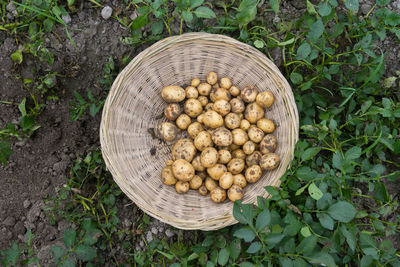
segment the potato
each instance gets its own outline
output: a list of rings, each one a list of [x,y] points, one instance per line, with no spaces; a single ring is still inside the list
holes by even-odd
[[[263,108],[268,108],[272,105],[274,101],[274,97],[272,93],[267,91],[266,91],[258,94],[256,98],[256,103],[262,107]]]
[[[192,86],[187,86],[185,90],[185,94],[187,99],[195,98],[195,99],[197,98],[199,93],[198,92],[196,88]]]
[[[208,98],[205,96],[199,96],[198,99],[203,107],[205,107],[208,103]]]
[[[243,145],[242,149],[245,154],[248,155],[252,154],[255,150],[256,146],[254,142],[250,141],[248,141]]]
[[[171,141],[175,139],[178,133],[178,129],[177,128],[173,123],[169,122],[162,122],[158,124],[157,129],[157,135],[166,141]]]
[[[190,137],[194,139],[195,139],[195,138],[200,132],[204,130],[201,124],[202,123],[197,122],[193,122],[195,123],[190,124],[187,129],[187,131]]]
[[[226,115],[224,120],[225,122],[225,126],[230,129],[234,129],[239,128],[241,120],[240,121],[240,116],[236,113],[230,113]]]
[[[258,165],[252,165],[252,166],[247,168],[245,173],[245,177],[247,181],[247,182],[251,183],[255,183],[256,182],[261,178],[262,174],[262,170],[260,166]]]
[[[187,161],[183,159],[178,159],[173,163],[172,167],[173,173],[175,177],[176,178],[181,181],[186,182],[190,181],[194,176],[195,172],[195,171],[192,165]]]
[[[205,169],[201,164],[201,159],[199,155],[195,157],[191,163],[195,170],[201,172],[205,170]]]
[[[212,85],[212,89],[216,89],[220,88],[220,87],[219,83],[214,83],[216,84]],[[211,93],[210,92],[210,94],[211,94]]]
[[[215,180],[219,180],[222,174],[226,172],[227,172],[227,167],[225,165],[221,164],[215,164],[213,167],[207,168],[207,172],[210,177]]]
[[[201,163],[204,167],[208,168],[214,166],[216,163],[217,165],[218,157],[218,153],[216,149],[212,147],[208,147],[204,149],[201,154]]]
[[[260,165],[262,169],[267,170],[272,170],[278,167],[280,162],[280,156],[274,153],[268,153],[264,155],[263,155],[260,161]]]
[[[232,133],[227,129],[223,127],[219,127],[221,128],[216,129],[211,135],[212,140],[216,146],[222,147],[224,146],[228,146],[232,144]]]
[[[232,130],[233,143],[240,146],[247,142],[249,138],[247,133],[243,130],[239,128]]]
[[[232,98],[234,99],[230,100],[231,110],[234,113],[243,113],[245,109],[245,105],[243,101],[239,98]]]
[[[167,160],[166,162],[166,166],[172,166],[172,165],[174,161],[172,160]]]
[[[175,185],[175,186],[177,193],[181,194],[186,193],[189,189],[189,182],[178,181]]]
[[[227,89],[221,88],[215,88],[217,89],[212,89],[210,95],[210,99],[212,102],[216,102],[216,101],[221,99],[225,100],[229,102],[231,100],[231,96]]]
[[[216,182],[212,179],[209,177],[207,177],[204,183],[205,186],[208,191],[212,191],[214,189],[218,186]]]
[[[182,109],[179,104],[173,103],[172,104],[168,104],[164,110],[164,116],[169,120],[176,120],[176,118],[182,113]]]
[[[205,185],[202,185],[198,190],[199,194],[203,196],[207,195],[208,191]]]
[[[175,162],[178,159],[183,159],[189,162],[191,162],[196,154],[196,148],[191,140],[187,138],[185,138],[177,141],[172,148],[172,158]]]
[[[241,92],[239,88],[235,86],[231,86],[229,89],[229,93],[233,96],[235,97],[241,94],[239,93]]]
[[[195,147],[202,152],[205,148],[213,146],[213,144],[210,133],[209,133],[206,131],[202,131],[195,137],[194,142]]]
[[[206,179],[207,175],[204,171],[200,171],[196,172],[196,176],[197,174],[202,180]]]
[[[249,167],[253,165],[259,165],[260,163],[261,158],[262,156],[261,152],[257,151],[254,152],[246,157],[246,165]]]
[[[236,185],[232,185],[232,186],[227,192],[228,197],[232,202],[236,202],[234,201],[242,199],[244,194],[243,195],[243,190],[240,186]]]
[[[218,79],[218,77],[217,73],[213,72],[209,72],[207,75],[207,79],[206,77],[207,83],[208,83],[212,85],[215,85],[213,84],[217,83]]]
[[[229,150],[223,149],[222,149],[218,151],[218,163],[225,164],[227,164],[232,158],[232,156]]]
[[[228,189],[232,186],[233,182],[233,177],[232,173],[228,172],[226,172],[220,177],[219,182],[219,186],[224,189]]]
[[[201,113],[203,110],[203,108],[199,100],[191,98],[186,101],[184,105],[184,109],[185,113],[189,115],[190,117],[194,118],[201,114]]]
[[[222,116],[216,112],[212,110],[210,111],[206,111],[208,112],[204,113],[204,117],[203,122],[205,126],[212,128],[218,128],[222,126],[224,122]]]
[[[267,134],[262,140],[260,144],[260,151],[263,155],[264,154],[270,153],[275,151],[277,147],[277,141],[276,137],[270,134]]]
[[[230,151],[234,151],[241,148],[242,147],[233,143],[229,146]]]
[[[168,167],[163,168],[161,173],[161,177],[164,184],[169,185],[174,185],[177,181],[173,174],[172,167],[170,166],[166,166]]]
[[[248,133],[249,139],[255,143],[260,143],[263,138],[265,134],[264,133],[261,129],[255,126],[250,126]]]
[[[235,158],[243,159],[243,161],[246,157],[246,155],[242,149],[237,149],[232,152],[232,157]]]
[[[255,101],[258,94],[258,90],[253,86],[247,86],[241,90],[241,94],[240,95],[243,101],[247,103],[251,103]]]
[[[196,118],[197,122],[202,123],[203,123],[204,115],[204,113],[202,113]]]
[[[201,83],[197,88],[200,95],[204,96],[208,96],[209,95],[212,88],[210,84],[206,83]]]
[[[215,187],[210,193],[211,200],[216,203],[220,203],[226,200],[226,191],[223,189],[219,187]]]
[[[175,103],[183,101],[185,98],[185,91],[182,87],[178,86],[171,85],[163,88],[161,92],[161,95],[164,100],[169,103]]]
[[[199,78],[194,78],[193,80],[192,78],[191,85],[191,86],[195,87],[199,86],[200,82],[201,82]]]
[[[237,174],[233,176],[233,185],[236,185],[242,188],[244,188],[247,184],[247,182],[245,178],[242,174]]]
[[[261,118],[261,119],[257,121],[257,127],[264,131],[266,133],[270,133],[274,132],[275,128],[274,122],[266,118]]]
[[[201,187],[202,183],[202,178],[196,175],[189,181],[189,183],[190,189],[194,189],[195,190]]]
[[[176,119],[176,123],[175,121],[177,127],[182,130],[186,130],[187,128],[191,123],[191,118],[186,114],[182,114]]]
[[[255,123],[259,120],[264,117],[264,109],[256,103],[251,103],[246,107],[244,115],[246,119],[247,120],[251,123]]]
[[[240,128],[245,131],[249,130],[250,126],[251,126],[250,122],[245,119],[242,119],[240,122]]]
[[[233,85],[232,84],[231,80],[228,77],[224,77],[220,79],[220,83],[221,87],[227,89],[231,89],[229,88]]]
[[[220,99],[216,101],[215,102],[213,105],[213,110],[219,113],[219,114],[223,116],[227,115],[230,111],[231,110],[231,106],[230,106],[229,102],[223,99]]]
[[[213,105],[215,104],[211,103],[210,103],[206,104],[206,105],[204,109],[206,112],[209,111],[213,110]]]
[[[245,166],[245,163],[243,159],[235,158],[233,158],[228,164],[227,168],[229,172],[230,172],[235,175],[236,174],[238,174],[242,172]]]

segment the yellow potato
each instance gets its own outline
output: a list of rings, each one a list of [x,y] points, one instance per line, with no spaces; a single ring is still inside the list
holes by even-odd
[[[247,104],[244,115],[246,119],[247,120],[251,123],[255,123],[259,120],[264,117],[264,109],[256,103],[252,103],[248,105]]]
[[[202,123],[197,122],[193,122],[195,123],[190,124],[187,129],[187,131],[190,137],[194,139],[195,139],[195,138],[200,132],[204,130],[201,124]]]
[[[192,86],[188,86],[188,88],[187,86],[185,90],[186,98],[188,99],[193,98],[197,98],[199,93],[198,92],[196,88]]]
[[[256,182],[261,178],[262,174],[262,170],[260,166],[258,165],[252,165],[252,166],[247,168],[245,173],[245,177],[247,181],[247,182],[251,183],[255,183]]]
[[[225,122],[225,126],[230,129],[234,129],[239,128],[241,120],[240,121],[240,116],[236,113],[230,113],[226,115],[224,120]]]
[[[230,172],[235,175],[236,174],[238,174],[242,172],[245,166],[245,163],[243,159],[235,158],[233,158],[228,164],[227,168],[229,172]]]
[[[258,94],[258,90],[253,86],[247,86],[241,90],[241,95],[240,95],[243,101],[247,103],[251,103],[255,101]]]
[[[260,151],[256,151],[246,157],[246,165],[249,167],[253,165],[259,165],[262,155]]]
[[[220,79],[220,83],[221,87],[227,89],[231,89],[229,88],[233,85],[232,84],[231,80],[228,77],[224,77]]]
[[[248,141],[243,145],[242,149],[245,154],[248,155],[252,154],[255,150],[256,146],[254,142],[250,141]]]
[[[214,181],[216,180],[214,180],[209,177],[207,177],[204,184],[206,188],[208,191],[212,191],[214,189],[218,186],[216,182]]]
[[[247,184],[247,182],[245,178],[242,174],[237,174],[233,176],[233,184],[242,187],[240,188],[244,188]]]
[[[232,98],[234,99],[230,100],[231,110],[234,113],[243,113],[245,109],[245,105],[241,98]]]
[[[275,128],[275,126],[274,122],[266,118],[261,118],[261,119],[257,121],[257,127],[264,131],[266,134],[274,132]]]
[[[247,142],[249,138],[247,133],[243,130],[239,128],[232,130],[233,143],[240,146]]]
[[[183,159],[189,162],[191,162],[196,154],[196,148],[191,140],[187,138],[185,138],[177,141],[172,148],[171,152],[172,156],[172,160],[176,161],[178,159]]]
[[[267,134],[262,140],[260,144],[260,151],[262,154],[266,154],[275,151],[277,147],[277,141],[276,137],[270,134]]]
[[[232,133],[227,129],[223,127],[219,127],[221,128],[216,129],[211,135],[212,140],[215,145],[220,147],[232,145]]]
[[[261,129],[255,126],[250,126],[248,133],[249,139],[255,143],[260,143],[262,139],[263,139],[265,134],[264,133]]]
[[[205,170],[206,169],[202,166],[201,161],[201,159],[199,155],[195,157],[192,162],[192,166],[194,167],[195,171],[197,171],[201,172]]]
[[[212,86],[210,84],[206,83],[201,83],[197,88],[200,95],[205,96],[209,95],[212,88]]]
[[[201,156],[201,163],[205,168],[209,168],[212,167],[217,164],[218,160],[218,153],[216,149],[212,147],[206,147],[202,152],[200,158]]]
[[[198,99],[203,107],[205,107],[208,103],[208,98],[205,96],[199,96]]]
[[[182,87],[178,86],[171,85],[163,88],[161,92],[161,95],[164,100],[169,103],[175,103],[183,101],[185,98],[185,91]]]
[[[209,72],[206,79],[208,84],[215,85],[213,84],[217,83],[218,79],[218,76],[216,72]]]
[[[194,118],[201,114],[203,110],[203,108],[199,100],[191,98],[186,101],[184,105],[184,109],[185,113],[189,115],[190,117]]]
[[[225,201],[226,197],[226,191],[223,189],[219,187],[215,187],[210,193],[211,200],[216,203],[220,203],[224,201]]]
[[[241,92],[239,88],[235,86],[231,86],[229,89],[229,93],[233,96],[235,97],[241,94],[239,93]]]
[[[195,147],[202,152],[205,148],[213,146],[213,144],[211,136],[207,131],[202,131],[195,137],[194,142]]]
[[[231,100],[231,96],[227,89],[221,88],[214,88],[216,89],[212,89],[210,95],[210,99],[212,102],[216,102],[216,101],[221,99],[225,100],[229,102]]]
[[[228,151],[230,150],[222,149],[218,151],[218,163],[225,164],[227,164],[232,158],[232,156],[230,152]]]
[[[189,182],[178,181],[175,185],[175,186],[177,193],[181,194],[186,193],[189,189]]]
[[[240,122],[240,128],[245,131],[248,131],[251,125],[250,122],[245,119],[242,119]]]
[[[232,173],[228,172],[226,172],[220,177],[219,182],[219,186],[224,189],[228,189],[232,186],[233,182],[233,177]]]
[[[236,185],[232,185],[232,186],[227,192],[228,197],[232,202],[236,202],[234,201],[242,199],[244,194],[243,195],[243,190],[240,186]]]
[[[163,168],[161,173],[161,177],[164,184],[169,185],[174,185],[177,181],[173,174],[172,167],[170,166],[166,166],[168,167]]]
[[[205,126],[212,128],[218,128],[222,126],[223,126],[224,121],[221,115],[216,112],[212,110],[211,111],[207,111],[204,115],[203,122]]]
[[[193,80],[192,78],[191,85],[191,86],[195,87],[199,86],[200,82],[201,82],[199,78],[194,78]]]
[[[258,94],[256,98],[256,103],[262,107],[263,108],[268,108],[272,105],[274,101],[274,97],[272,93],[267,91],[266,91]]]
[[[225,165],[221,164],[215,164],[213,167],[207,168],[207,172],[210,177],[215,180],[219,180],[223,173],[227,172],[227,167]]]
[[[200,188],[202,184],[202,180],[200,176],[195,175],[189,182],[190,189],[194,189],[195,190]]]
[[[229,102],[223,99],[220,99],[216,101],[215,102],[213,105],[213,110],[219,113],[219,114],[223,116],[227,115],[230,111],[231,110],[231,106],[230,106]]]
[[[280,156],[274,153],[268,153],[264,155],[263,155],[260,161],[260,165],[262,169],[267,170],[272,170],[278,167],[280,162]]]
[[[169,122],[162,122],[158,124],[157,129],[157,135],[166,141],[173,141],[176,137],[178,133],[178,129],[177,128],[173,123]]]
[[[204,185],[202,185],[198,190],[199,194],[203,196],[207,195],[208,191],[206,186]]]
[[[176,125],[179,129],[184,130],[188,129],[187,128],[191,123],[191,118],[186,114],[181,114],[176,120]]]
[[[187,161],[183,159],[178,159],[173,163],[172,168],[174,176],[174,177],[181,181],[186,182],[190,181],[193,177],[195,173],[195,171],[192,165]]]
[[[170,104],[168,104],[164,110],[164,114],[167,119],[170,120],[176,120],[178,116],[182,113],[182,109],[178,104],[174,103]]]

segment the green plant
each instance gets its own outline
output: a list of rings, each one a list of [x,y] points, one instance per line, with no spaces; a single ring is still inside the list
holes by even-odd
[[[93,96],[90,90],[89,89],[87,95],[89,102],[85,99],[76,91],[74,91],[74,95],[77,101],[78,102],[72,101],[70,103],[70,117],[72,121],[75,121],[82,117],[83,114],[88,107],[89,109],[89,114],[93,117],[100,111],[104,104],[104,100],[96,100]]]
[[[32,241],[34,236],[29,228],[25,235],[26,240],[26,244],[18,244],[14,242],[11,245],[7,250],[0,250],[0,263],[4,266],[18,266],[28,264],[38,264],[38,258],[34,254],[32,245]]]

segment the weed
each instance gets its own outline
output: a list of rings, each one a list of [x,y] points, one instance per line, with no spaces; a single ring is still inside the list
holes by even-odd
[[[0,263],[4,266],[16,266],[28,264],[29,265],[38,264],[38,258],[34,254],[32,245],[32,241],[34,236],[29,228],[25,235],[26,244],[18,244],[14,242],[11,245],[10,249],[4,251],[0,250]]]

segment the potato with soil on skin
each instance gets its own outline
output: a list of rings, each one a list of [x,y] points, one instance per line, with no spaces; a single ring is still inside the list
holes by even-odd
[[[189,162],[191,162],[195,156],[197,151],[195,146],[191,140],[187,138],[185,138],[177,141],[172,148],[171,152],[172,156],[172,159],[175,161],[179,159],[183,159]]]
[[[217,163],[213,167],[207,168],[207,172],[210,177],[214,180],[219,180],[223,173],[227,172],[227,167],[225,165]]]
[[[232,98],[234,99],[230,100],[231,110],[234,113],[243,113],[245,109],[245,105],[243,101],[239,98]]]
[[[210,193],[211,200],[216,203],[220,203],[226,200],[226,191],[223,189],[219,187],[215,187]]]
[[[232,83],[230,79],[231,78],[226,77],[224,77],[220,79],[220,86],[225,89],[230,89],[231,85],[232,87]]]
[[[220,147],[232,145],[232,133],[227,129],[223,127],[219,127],[221,128],[216,129],[211,135],[212,140],[215,145]]]
[[[200,158],[201,156],[201,163],[205,168],[209,168],[212,167],[217,164],[218,158],[218,152],[215,148],[211,147],[206,147],[202,152]]]
[[[158,124],[157,129],[157,135],[166,141],[171,141],[175,139],[178,133],[178,129],[177,128],[173,123],[169,122],[162,122]]]
[[[197,98],[199,93],[198,92],[196,88],[192,86],[188,86],[187,88],[186,86],[185,92],[186,98],[189,99],[193,98],[195,99]]]
[[[220,177],[219,182],[219,186],[224,189],[228,189],[232,186],[233,182],[233,177],[232,173],[228,172],[226,172]]]
[[[233,176],[233,184],[238,186],[242,188],[244,188],[247,184],[247,182],[244,176],[245,175],[239,174],[237,174]]]
[[[242,149],[237,149],[232,152],[232,157],[234,158],[243,159],[243,161],[246,157],[246,155]]]
[[[236,202],[234,201],[242,199],[244,194],[243,195],[243,190],[240,186],[236,185],[232,185],[227,192],[228,197],[232,202]]]
[[[236,113],[230,113],[226,115],[224,119],[225,123],[225,126],[230,129],[234,129],[239,128],[241,120],[240,121],[240,116]]]
[[[266,134],[274,132],[275,128],[275,126],[274,122],[266,118],[261,118],[261,119],[257,121],[257,127],[264,131]]]
[[[260,151],[263,155],[264,154],[270,153],[275,151],[277,147],[277,140],[275,136],[271,134],[267,134],[262,140],[260,144]]]
[[[221,99],[225,100],[229,102],[231,100],[231,96],[227,89],[221,88],[215,88],[217,89],[212,89],[210,93],[210,99],[212,102],[216,102],[216,101]]]
[[[229,150],[223,149],[222,149],[218,151],[218,163],[223,164],[227,164],[232,158],[232,156]]]
[[[166,162],[166,166],[172,166],[172,165],[174,161],[172,160],[167,160]]]
[[[241,148],[242,147],[233,143],[229,146],[229,150],[232,152],[236,150]]]
[[[208,103],[209,102],[207,97],[205,96],[200,96],[196,99],[198,99],[203,107],[205,107]]]
[[[264,137],[265,135],[265,134],[261,129],[253,125],[249,127],[248,133],[249,139],[255,143],[260,143]]]
[[[211,111],[207,111],[204,115],[203,124],[208,127],[210,128],[214,128],[215,129],[220,127],[223,126],[224,121],[221,115],[216,112],[212,110]]]
[[[261,178],[262,174],[262,170],[260,166],[258,165],[252,165],[252,166],[247,168],[245,173],[245,177],[247,181],[247,182],[251,183],[255,183],[256,182]]]
[[[206,148],[208,147],[212,147],[213,145],[212,139],[210,133],[209,133],[206,131],[202,131],[195,137],[194,142],[195,147],[199,150],[202,151]]]
[[[212,111],[213,109],[213,107],[214,103],[210,103],[206,104],[206,105],[204,109],[207,113],[207,111]]]
[[[256,103],[262,107],[263,108],[269,108],[274,102],[274,97],[272,93],[267,91],[265,91],[260,93],[259,93],[256,98]]]
[[[245,119],[254,124],[255,123],[259,120],[264,117],[264,109],[256,103],[252,103],[248,105],[247,106],[244,113]]]
[[[206,79],[208,84],[209,83],[211,85],[215,85],[213,84],[217,83],[218,79],[218,76],[216,72],[210,72],[208,73]]]
[[[253,86],[247,86],[241,90],[241,94],[240,95],[243,101],[247,103],[251,103],[255,101],[258,94],[258,90]]]
[[[178,181],[175,185],[175,186],[177,193],[182,194],[188,192],[189,188],[190,187],[189,182]]]
[[[229,102],[223,99],[218,99],[220,100],[215,101],[213,105],[213,110],[217,112],[221,115],[223,116],[227,115],[230,111],[231,110],[231,106],[230,106]]]
[[[209,95],[212,88],[212,86],[210,84],[206,83],[201,83],[197,88],[198,91],[200,95],[204,96],[208,96]]]
[[[174,185],[177,181],[173,174],[172,167],[170,166],[166,166],[168,167],[163,168],[161,174],[162,182],[167,185]]]
[[[168,104],[164,110],[164,115],[168,120],[172,120],[172,121],[176,120],[178,116],[182,113],[182,109],[179,104],[173,103],[172,104]]]
[[[232,130],[233,143],[240,146],[247,142],[249,139],[249,137],[247,133],[243,130],[239,128]]]
[[[198,191],[200,195],[204,196],[208,194],[208,191],[205,185],[202,185],[198,190]]]
[[[205,170],[205,169],[201,164],[201,160],[200,155],[199,155],[195,157],[191,163],[195,170],[201,172]]]
[[[201,114],[196,118],[197,122],[202,123],[203,123],[204,115],[204,113]]]
[[[260,161],[262,156],[262,153],[260,151],[256,151],[246,157],[246,165],[249,167],[253,165],[260,165]]]
[[[240,95],[241,92],[239,88],[235,86],[231,86],[229,89],[229,93],[233,96],[235,97],[239,95]]]
[[[245,164],[244,159],[234,158],[228,163],[227,167],[228,171],[235,175],[240,173],[244,170]]]
[[[194,118],[201,114],[203,110],[203,108],[199,100],[191,98],[186,101],[184,105],[184,112],[191,117]]]
[[[251,125],[250,122],[245,119],[242,119],[240,122],[240,128],[245,131],[248,131]]]
[[[280,162],[280,156],[274,153],[268,153],[264,155],[263,155],[260,161],[260,165],[262,169],[267,170],[272,170],[278,167]]]
[[[175,122],[177,127],[182,130],[186,130],[187,128],[191,123],[191,118],[186,114],[183,114],[179,115]]]
[[[255,143],[251,141],[247,141],[243,146],[242,148],[243,152],[247,155],[249,155],[253,153],[255,151],[256,147]]]
[[[172,168],[174,177],[181,181],[186,182],[190,181],[194,176],[195,172],[195,171],[192,165],[187,161],[183,159],[179,159],[173,162]]]
[[[195,123],[190,124],[187,129],[187,131],[190,137],[194,139],[195,139],[195,138],[200,132],[204,130],[201,124],[202,123],[197,122],[193,122]]]
[[[186,95],[185,92],[185,91],[182,87],[178,86],[171,85],[163,88],[161,92],[161,95],[164,100],[169,103],[176,103],[180,102],[184,100]]]
[[[201,187],[203,181],[202,178],[197,175],[195,175],[189,182],[190,189],[194,189],[195,190]]]
[[[210,191],[211,191],[218,186],[215,180],[214,180],[209,177],[208,176],[205,180],[204,184],[207,190]]]
[[[200,79],[199,78],[195,78],[191,80],[191,86],[196,87],[201,83]]]
[[[197,171],[196,174],[197,175],[203,180],[206,179],[207,175],[204,171]]]

